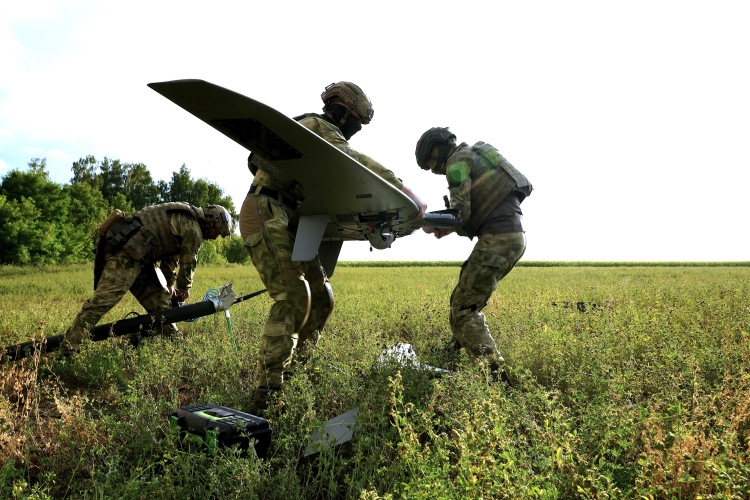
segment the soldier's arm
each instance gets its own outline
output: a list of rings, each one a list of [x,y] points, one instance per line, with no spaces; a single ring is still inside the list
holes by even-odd
[[[448,165],[446,171],[446,175],[449,187],[451,208],[455,208],[461,212],[462,225],[466,223],[471,217],[471,200],[470,196],[471,186],[471,179],[470,175],[471,167],[468,163],[461,161]],[[466,236],[466,233],[459,227],[456,232],[460,235]]]
[[[174,214],[172,220],[172,230],[179,243],[180,248],[179,263],[179,268],[176,279],[176,289],[187,293],[192,286],[194,273],[197,266],[198,254],[203,238],[198,222],[190,216],[182,214]]]
[[[375,173],[401,191],[414,201],[420,211],[412,220],[418,220],[423,219],[428,205],[412,190],[404,184],[400,178],[396,177],[395,173],[367,155],[358,152],[352,149],[352,157],[370,170]]]
[[[349,155],[370,170],[391,184],[398,189],[403,191],[403,181],[397,177],[395,173],[367,155],[358,152],[350,148],[352,153]]]
[[[177,277],[177,273],[178,259],[174,256],[169,256],[164,258],[160,262],[160,269],[165,276],[168,287],[174,287]]]
[[[346,154],[359,162],[367,168],[378,175],[398,189],[402,189],[403,183],[393,172],[375,160],[353,149],[346,140],[336,128],[320,119],[312,116],[307,116],[298,122],[303,125]]]
[[[401,191],[414,201],[417,206],[420,212],[411,219],[413,220],[419,220],[424,219],[424,215],[427,208],[427,204],[413,191],[405,185],[402,185]]]

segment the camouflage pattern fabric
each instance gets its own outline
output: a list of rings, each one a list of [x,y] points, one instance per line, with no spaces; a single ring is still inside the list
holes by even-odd
[[[394,172],[390,170],[372,158],[351,148],[349,144],[336,126],[316,115],[312,114],[306,116],[298,122],[305,126],[337,148],[400,190],[403,185],[402,180],[397,177]]]
[[[87,331],[97,324],[104,315],[121,300],[128,291],[132,293],[148,313],[171,308],[171,296],[166,286],[175,286],[178,290],[188,291],[192,286],[193,278],[197,262],[197,257],[203,238],[199,223],[194,217],[185,213],[170,213],[164,220],[165,228],[151,228],[146,225],[119,250],[111,254],[107,254],[99,283],[93,297],[86,301],[65,335],[65,340],[73,349],[77,348]],[[150,250],[139,247],[139,233],[149,229],[150,234],[170,234],[174,241],[163,244],[157,237],[158,244]],[[179,254],[166,256],[159,261],[159,269],[148,257],[134,258],[136,256],[159,254],[163,248],[179,248]],[[162,333],[172,335],[180,332],[173,323],[163,326]]]
[[[86,332],[98,323],[102,317],[120,301],[129,290],[135,297],[148,313],[154,312],[171,308],[171,295],[161,283],[158,277],[156,268],[154,264],[135,261],[121,251],[107,257],[98,286],[93,296],[86,301],[65,335],[65,340],[70,343],[73,348],[77,347],[83,339]],[[162,334],[173,335],[180,332],[174,324],[165,324],[162,329]]]
[[[172,266],[171,270],[162,265],[162,270],[167,278],[168,285],[175,285],[178,290],[187,291],[192,287],[193,278],[198,262],[198,255],[203,239],[203,234],[199,223],[193,215],[185,212],[173,212],[169,213],[165,212],[163,218],[152,217],[143,221],[145,229],[152,229],[159,237],[160,242],[143,258],[148,259],[159,259],[163,263],[168,263]],[[170,203],[155,206],[165,208],[173,205],[190,205],[184,204]],[[124,249],[130,244],[138,241],[137,235],[127,243]],[[175,270],[176,263],[179,263],[179,269]],[[151,227],[156,224],[161,227]]]
[[[274,301],[263,329],[259,354],[262,374],[253,398],[254,411],[265,408],[269,393],[282,389],[285,375],[292,372],[294,363],[304,357],[308,347],[316,342],[331,310],[333,298],[328,280],[317,258],[310,262],[291,262],[295,235],[287,226],[293,210],[279,200],[256,193],[248,194],[242,206],[240,217],[240,231],[247,251],[263,282]],[[299,119],[300,123],[399,189],[404,184],[393,172],[371,158],[351,148],[339,129],[318,115],[310,114]],[[277,179],[268,171],[262,161],[258,161],[252,185],[277,190],[285,197],[300,201],[305,198],[304,188],[295,181]],[[307,282],[311,292],[309,320],[303,324],[308,305]]]
[[[516,233],[486,234],[480,235],[472,253],[462,266],[458,283],[452,293],[450,301],[450,325],[454,339],[464,348],[472,359],[486,359],[495,370],[504,362],[491,335],[482,309],[486,306],[499,281],[509,273],[523,255],[526,247],[526,241],[524,232]]]
[[[514,167],[492,146],[481,141],[469,148],[465,142],[460,144],[447,160],[446,175],[450,191],[451,207],[461,211],[463,221],[457,233],[462,236],[474,237],[481,224],[502,199],[514,189],[518,189],[528,196],[533,189],[527,178]]]
[[[266,388],[281,389],[285,373],[291,373],[295,355],[304,357],[308,348],[317,341],[331,309],[331,298],[325,285],[328,281],[317,258],[310,262],[291,262],[295,236],[288,228],[289,219],[294,211],[271,197],[252,193],[247,196],[242,206],[240,226],[245,247],[271,297],[274,301],[263,329],[259,353],[259,359],[262,371],[258,385],[263,389],[258,393],[267,393]],[[309,306],[309,317],[305,322]]]

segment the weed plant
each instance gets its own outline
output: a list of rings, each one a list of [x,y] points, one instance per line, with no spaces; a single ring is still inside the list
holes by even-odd
[[[146,338],[136,349],[122,338],[84,344],[81,354],[70,357],[48,354],[0,365],[0,498],[256,498],[260,499],[511,498],[693,498],[740,499],[750,497],[750,267],[519,267],[503,280],[484,313],[505,360],[512,388],[452,347],[447,304],[459,271],[456,266],[339,267],[335,274],[336,312],[307,363],[298,365],[284,392],[265,414],[275,432],[267,460],[240,456],[237,449],[221,449],[214,455],[183,444],[167,418],[178,406],[209,402],[247,411],[258,376],[257,347],[270,300],[266,294],[232,307],[231,316],[237,339],[236,350],[222,315],[180,324],[184,339]],[[41,269],[0,269],[0,346],[64,332],[91,291],[92,269],[87,265]],[[198,301],[207,289],[232,281],[239,295],[263,288],[253,268],[234,265],[200,266],[190,301]],[[312,433],[322,422],[359,407],[357,429],[351,442],[302,458]],[[400,342],[412,343],[422,363],[451,370],[442,376],[378,359],[384,348]],[[101,321],[110,322],[142,309],[130,295]]]

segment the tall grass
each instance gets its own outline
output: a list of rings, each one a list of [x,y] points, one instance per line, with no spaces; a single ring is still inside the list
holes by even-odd
[[[746,267],[518,267],[503,281],[484,313],[506,360],[512,389],[451,347],[446,304],[459,272],[458,267],[341,267],[332,279],[337,301],[336,311],[310,360],[298,370],[267,415],[275,433],[268,459],[240,458],[234,449],[211,455],[184,447],[168,424],[168,415],[181,405],[208,401],[246,411],[257,378],[256,351],[270,298],[262,296],[230,309],[239,344],[236,352],[222,316],[181,324],[184,340],[147,339],[136,349],[120,339],[85,344],[82,354],[73,357],[43,356],[0,366],[0,497],[41,498],[692,498],[747,498],[750,494],[750,306],[750,270]],[[63,332],[90,291],[91,267],[77,266],[46,271],[0,270],[0,346]],[[358,406],[358,429],[350,444],[324,450],[312,460],[301,459],[310,435],[322,422]],[[199,268],[192,298],[197,300],[206,290],[232,280],[239,294],[264,288],[251,268],[227,265]],[[452,370],[444,376],[376,361],[383,348],[398,342],[412,343],[422,362]],[[130,296],[102,321],[113,321],[141,308]]]

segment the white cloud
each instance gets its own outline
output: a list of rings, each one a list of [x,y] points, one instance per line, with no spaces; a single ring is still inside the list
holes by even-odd
[[[25,0],[23,1],[10,1],[0,3],[0,18],[8,20],[12,20],[35,19],[43,17],[47,17],[53,14],[57,11],[58,4],[63,3],[72,3],[70,2],[61,2],[58,0]]]
[[[69,158],[69,155],[64,151],[52,149],[47,151],[46,156],[48,158],[65,159]]]
[[[28,147],[21,147],[22,151],[28,155],[44,156],[43,155],[43,151],[41,148],[37,147],[32,147],[26,146]]]
[[[15,37],[7,24],[0,21],[0,67],[3,68],[3,76],[0,80],[0,88],[6,92],[13,88],[25,72],[19,60],[22,54],[22,49],[20,44]],[[4,100],[6,97],[0,94],[0,100]],[[2,107],[0,107],[0,113],[2,113]]]

